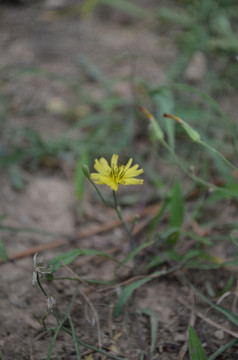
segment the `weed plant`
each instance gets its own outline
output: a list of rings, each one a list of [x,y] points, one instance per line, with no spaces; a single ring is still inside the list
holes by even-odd
[[[111,165],[103,158],[95,161],[95,169],[97,173],[90,173],[87,165],[83,165],[83,172],[94,187],[100,198],[104,203],[114,208],[128,237],[131,247],[131,251],[121,262],[104,253],[95,252],[91,249],[75,249],[54,258],[45,269],[42,265],[42,259],[38,262],[34,256],[34,272],[33,281],[37,282],[48,302],[48,311],[41,321],[45,331],[54,331],[54,334],[48,355],[47,360],[50,358],[58,332],[62,329],[73,337],[78,360],[81,358],[80,345],[98,352],[110,358],[120,359],[124,358],[108,353],[83,342],[76,336],[73,321],[70,315],[71,304],[68,311],[61,321],[55,309],[55,300],[47,295],[41,283],[41,277],[46,274],[50,274],[50,280],[53,280],[53,269],[57,269],[63,264],[69,265],[80,255],[97,255],[110,258],[116,263],[114,275],[110,282],[111,286],[119,286],[117,277],[119,270],[134,258],[134,277],[129,281],[129,285],[123,286],[121,295],[114,307],[114,318],[120,317],[128,301],[132,297],[134,315],[136,319],[139,312],[144,312],[150,316],[151,326],[151,345],[150,350],[145,349],[139,320],[137,319],[137,329],[141,343],[141,358],[152,359],[155,352],[158,326],[153,309],[138,309],[136,301],[136,290],[153,279],[184,268],[206,269],[221,268],[228,264],[237,264],[237,260],[229,262],[222,262],[215,257],[209,256],[198,243],[208,246],[212,243],[211,239],[184,232],[183,227],[185,208],[181,185],[181,181],[177,180],[173,188],[156,217],[151,222],[149,229],[150,239],[138,246],[134,240],[133,233],[124,220],[118,201],[116,193],[120,184],[124,185],[143,184],[143,180],[137,179],[144,169],[138,169],[139,165],[135,165],[131,167],[132,159],[125,165],[118,165],[118,155],[112,155]],[[140,108],[150,122],[151,141],[155,146],[158,141],[168,152],[173,160],[190,179],[201,188],[211,191],[221,197],[237,197],[237,192],[225,186],[219,187],[195,175],[187,166],[165,139],[165,136],[159,124],[148,110]],[[172,119],[179,123],[188,138],[197,145],[213,153],[230,168],[237,171],[236,167],[220,153],[201,139],[200,134],[185,121],[171,114],[163,114],[167,118]],[[229,347],[237,344],[237,339],[220,348],[208,358],[193,328],[189,325],[189,341],[190,355],[192,360],[205,359],[214,359]],[[227,318],[233,324],[238,325],[238,317],[230,311],[214,303],[194,286],[183,273],[179,272],[181,279],[188,286],[204,301]],[[153,231],[155,224],[157,225],[164,211],[169,211],[169,228],[159,236],[164,238],[167,249],[159,254],[158,249],[158,242]],[[196,240],[197,245],[182,255],[177,251],[176,244],[184,234]],[[104,184],[112,189],[113,205],[107,202],[94,182],[100,185]],[[138,256],[148,248],[152,248],[155,255],[151,256],[146,267],[142,269]],[[47,329],[45,322],[50,311],[54,314],[58,327]],[[165,270],[156,270],[164,264],[165,260],[174,265]],[[72,331],[67,330],[63,324],[68,319]],[[103,284],[103,279],[97,279],[96,284]],[[234,241],[235,235],[234,229],[231,235]],[[76,294],[71,300],[74,301]]]

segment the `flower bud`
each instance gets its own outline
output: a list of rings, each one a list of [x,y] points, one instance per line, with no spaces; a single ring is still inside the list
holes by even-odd
[[[84,164],[82,167],[82,169],[84,173],[87,178],[91,178],[90,177],[89,169],[87,164]]]
[[[156,121],[154,117],[148,110],[143,107],[140,107],[140,109],[150,121],[151,122],[150,127],[150,131],[152,131],[155,138],[160,141],[164,139],[164,134],[159,125]]]
[[[183,120],[183,123],[181,124],[188,136],[195,142],[199,142],[201,138],[200,134],[198,132],[185,122]]]
[[[189,137],[195,142],[199,142],[201,138],[199,133],[189,125],[183,120],[180,118],[174,115],[170,114],[164,114],[164,117],[171,118],[177,121],[183,128]]]

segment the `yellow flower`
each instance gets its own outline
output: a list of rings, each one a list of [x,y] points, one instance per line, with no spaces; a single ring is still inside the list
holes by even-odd
[[[126,165],[118,165],[118,155],[114,154],[111,159],[111,167],[105,158],[96,159],[94,166],[95,170],[99,173],[91,173],[91,179],[97,184],[105,184],[113,190],[117,192],[119,184],[128,185],[143,184],[143,179],[134,179],[145,171],[142,169],[137,170],[140,165],[136,164],[130,167],[132,163],[133,159],[131,157]]]

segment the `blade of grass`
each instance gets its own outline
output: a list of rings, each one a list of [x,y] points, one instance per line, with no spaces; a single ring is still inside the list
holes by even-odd
[[[51,356],[55,343],[56,340],[60,330],[64,328],[64,323],[68,318],[72,309],[73,305],[75,301],[78,289],[78,287],[76,287],[73,294],[69,305],[66,313],[62,321],[59,321],[59,317],[58,317],[57,313],[53,307],[52,311],[58,323],[58,326],[55,331],[54,335],[51,341],[46,360],[51,360]]]
[[[151,340],[150,351],[150,355],[151,359],[152,359],[156,346],[157,341],[158,329],[158,317],[156,313],[152,309],[148,308],[143,308],[139,310],[145,315],[149,316],[150,322],[150,334]]]
[[[192,327],[189,324],[189,348],[190,352],[191,360],[207,360],[207,357],[199,339]]]
[[[106,76],[98,66],[88,57],[84,55],[80,57],[79,62],[80,60],[80,65],[82,66],[84,71],[86,72],[91,79],[97,82],[103,86],[105,88],[103,89],[109,90],[109,88],[110,88],[108,79]]]
[[[139,17],[139,18],[152,17],[154,16],[153,13],[140,7],[129,2],[124,0],[101,0],[100,2],[111,6],[126,12],[127,13],[131,15]]]
[[[8,260],[8,256],[5,246],[2,241],[1,239],[0,242],[0,257],[3,261],[7,261]]]
[[[111,358],[117,360],[128,360],[128,359],[116,356],[108,352],[104,351],[86,343],[78,338],[77,339],[78,343],[83,346],[94,351],[99,353],[109,358]],[[67,328],[63,326],[63,330],[67,333],[72,336],[72,334]]]
[[[177,181],[172,190],[171,198],[170,203],[170,227],[178,227],[178,228],[182,226],[184,215],[184,201],[183,194],[181,188],[181,180]]]
[[[141,279],[134,282],[124,288],[122,294],[119,299],[115,306],[113,315],[116,318],[120,316],[123,310],[123,308],[125,304],[134,291],[144,284],[153,279],[149,278],[143,278],[145,279]]]
[[[64,319],[59,323],[57,328],[54,333],[52,340],[51,340],[47,356],[46,360],[51,360],[51,357],[54,346],[58,335],[61,329],[62,328],[64,323],[67,319],[68,315],[65,315]]]
[[[187,12],[181,9],[180,8],[179,13],[177,10],[173,10],[167,7],[163,7],[159,6],[158,8],[157,15],[159,18],[160,19],[168,22],[172,22],[174,24],[180,25],[185,27],[189,27],[192,26],[193,22],[193,21]]]
[[[78,160],[75,172],[74,180],[75,188],[76,195],[78,200],[81,200],[83,196],[84,191],[84,184],[86,179],[82,170],[82,167],[83,165],[88,163],[88,152],[85,150],[81,155]]]
[[[158,212],[155,216],[150,222],[147,226],[148,227],[148,231],[147,231],[149,238],[153,232],[156,228],[159,222],[163,215],[169,204],[170,199],[166,199],[160,208]]]
[[[60,262],[60,261],[64,263],[65,264],[69,264],[73,262],[78,256],[101,256],[111,260],[111,261],[118,262],[115,258],[111,256],[106,253],[97,250],[91,249],[74,249],[53,258],[49,263],[49,264],[54,266],[54,270],[56,270],[62,265]]]
[[[192,284],[186,279],[186,281],[190,287],[194,290],[196,294],[208,304],[216,310],[221,313],[230,321],[237,326],[238,326],[238,316],[237,316],[230,311],[225,309],[220,306],[215,304],[211,301],[204,295]]]
[[[139,252],[143,250],[143,249],[148,247],[154,243],[154,241],[148,241],[150,242],[143,243],[128,254],[125,259],[118,264],[116,268],[116,272],[129,261],[136,256]]]
[[[73,342],[74,340],[74,345],[76,350],[76,354],[77,360],[81,360],[81,354],[79,346],[76,335],[75,329],[71,316],[68,317],[69,320],[72,332]]]
[[[238,344],[238,339],[235,339],[233,340],[219,348],[216,352],[209,357],[208,360],[214,360],[225,351],[231,347],[232,347]]]

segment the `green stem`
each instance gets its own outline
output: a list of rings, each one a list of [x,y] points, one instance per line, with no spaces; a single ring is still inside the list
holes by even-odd
[[[129,228],[125,222],[123,218],[121,213],[120,208],[118,205],[117,200],[116,193],[117,192],[113,191],[114,205],[114,207],[119,218],[122,224],[124,229],[129,237],[132,250],[134,250],[136,247],[135,241],[133,236]]]
[[[160,140],[161,143],[165,148],[172,156],[174,160],[188,177],[190,177],[194,182],[207,188],[210,189],[217,191],[221,191],[231,196],[238,196],[235,193],[224,188],[219,187],[200,178],[190,172],[189,170],[182,162],[174,151],[164,140]]]
[[[39,274],[37,271],[37,277],[36,275],[37,281],[37,282],[41,290],[45,297],[49,297],[48,296],[46,292],[42,286],[40,280]]]
[[[118,205],[116,194],[116,193],[113,189],[114,207],[116,212],[123,226],[123,227],[127,234],[129,238],[130,242],[131,249],[134,250],[136,249],[136,245],[134,237],[132,234],[132,233],[127,225],[124,220],[121,213],[120,208]],[[138,274],[138,260],[136,256],[135,257],[135,266],[136,274]]]
[[[200,140],[198,143],[215,154],[221,159],[229,166],[235,170],[236,170],[237,172],[238,168],[234,165],[224,156],[218,151],[214,148],[208,144]]]
[[[108,206],[109,205],[111,204],[108,204],[108,203],[103,197],[95,184],[91,179],[92,178],[88,177],[89,180],[91,184],[92,184],[100,198],[104,204]]]

